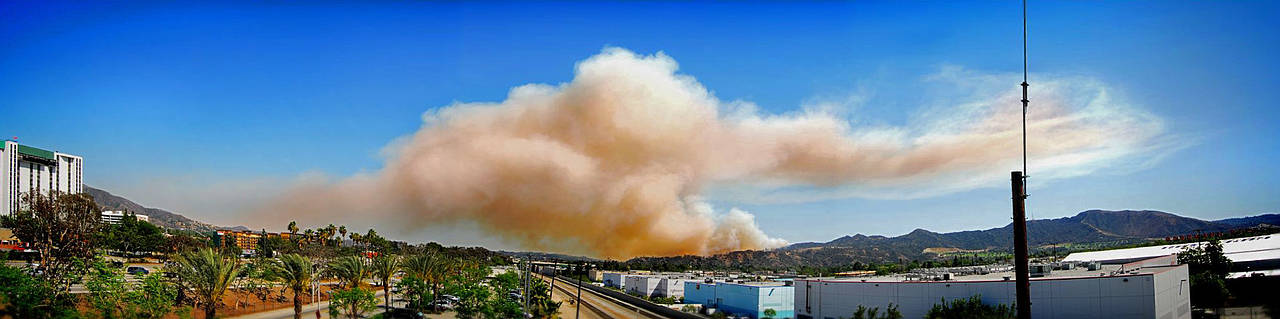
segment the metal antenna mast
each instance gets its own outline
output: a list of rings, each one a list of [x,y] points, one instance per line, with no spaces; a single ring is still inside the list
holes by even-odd
[[[1028,90],[1029,86],[1028,81],[1028,54],[1027,46],[1028,38],[1027,25],[1026,0],[1023,0],[1023,46],[1024,78],[1021,84],[1022,88],[1022,125],[1023,167],[1024,179],[1030,176],[1027,167],[1027,161],[1026,116],[1029,102],[1028,95]]]
[[[1027,196],[1025,183],[1027,179],[1025,173],[1027,169],[1026,114],[1029,101],[1028,97],[1027,46],[1027,25],[1026,0],[1023,0],[1023,36],[1024,80],[1021,84],[1023,96],[1021,101],[1023,105],[1022,116],[1023,170],[1011,172],[1012,195],[1014,250],[1015,257],[1014,264],[1016,280],[1015,284],[1016,296],[1015,306],[1018,319],[1030,319],[1031,313],[1029,264],[1025,201]]]

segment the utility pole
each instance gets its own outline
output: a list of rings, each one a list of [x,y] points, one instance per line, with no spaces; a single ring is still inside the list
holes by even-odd
[[[313,264],[312,287],[312,301],[316,306],[316,310],[315,315],[317,319],[321,318],[321,315],[319,303],[317,302],[317,298],[319,293],[318,286],[318,277],[315,275],[319,273],[319,264]]]
[[[531,261],[526,260],[525,269],[524,291],[521,296],[524,301],[524,306],[523,311],[526,315],[529,314],[529,285],[530,283],[532,266]]]
[[[1024,177],[1020,171],[1015,171],[1011,173],[1013,208],[1013,220],[1016,286],[1016,303],[1017,319],[1030,319],[1030,305],[1028,246],[1026,232],[1025,201],[1026,197],[1024,183]]]

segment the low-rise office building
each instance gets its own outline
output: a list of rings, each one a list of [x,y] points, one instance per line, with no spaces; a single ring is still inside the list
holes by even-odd
[[[120,224],[123,218],[130,213],[123,211],[102,211],[101,214],[102,221],[107,224],[117,225]],[[137,220],[149,222],[149,217],[145,215],[136,214],[132,214]]]
[[[1191,319],[1188,271],[1187,265],[1176,265],[1173,258],[1164,257],[1157,260],[1140,261],[1122,265],[1104,265],[1100,268],[1074,267],[1069,270],[1051,270],[1030,281],[1032,317],[1044,319],[1069,318],[1136,318]],[[905,318],[922,318],[936,303],[979,296],[984,304],[1000,304],[1012,306],[1016,299],[1015,286],[1012,273],[992,273],[979,275],[956,276],[949,280],[909,280],[905,277],[825,278],[795,280],[794,304],[797,318],[838,318],[851,316],[858,306],[883,309],[894,304]]]
[[[685,303],[700,304],[705,308],[713,308],[717,311],[734,316],[744,316],[754,319],[766,317],[767,310],[773,310],[772,318],[795,318],[794,301],[794,287],[785,282],[756,282],[748,283],[714,282],[710,283],[704,282],[686,281],[684,290],[685,296]]]

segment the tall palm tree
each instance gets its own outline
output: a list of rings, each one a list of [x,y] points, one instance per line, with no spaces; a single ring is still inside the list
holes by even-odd
[[[346,238],[348,232],[346,227],[347,226],[343,225],[338,228],[338,231],[341,235],[338,246],[341,246],[342,241]]]
[[[362,280],[369,277],[372,270],[368,262],[364,258],[357,256],[344,256],[336,259],[329,263],[328,269],[332,275],[340,280],[340,284],[344,289],[357,287]]]
[[[361,246],[360,244],[363,239],[363,237],[360,233],[356,232],[353,232],[350,236],[350,237],[353,241],[356,247],[358,248]]]
[[[209,248],[205,248],[189,252],[178,255],[171,270],[185,286],[194,290],[195,297],[205,312],[205,318],[215,318],[217,305],[221,303],[222,296],[231,285],[237,274],[241,265],[237,258],[222,255],[216,250]]]
[[[293,307],[295,312],[294,319],[300,319],[302,311],[302,301],[300,295],[309,285],[315,274],[315,269],[312,260],[306,257],[296,254],[288,254],[280,256],[279,261],[270,264],[268,271],[273,279],[281,282],[293,292]]]
[[[391,286],[391,279],[400,269],[401,260],[399,256],[391,255],[380,255],[372,261],[372,268],[374,277],[382,283],[384,292],[385,306],[390,307],[390,295],[389,290]]]
[[[328,242],[332,242],[334,235],[336,235],[337,231],[337,227],[333,224],[329,224],[324,230],[325,230],[325,236],[326,246]]]
[[[288,226],[288,231],[289,229],[290,233],[295,235],[298,233],[299,229],[297,225],[296,221],[291,221]]]

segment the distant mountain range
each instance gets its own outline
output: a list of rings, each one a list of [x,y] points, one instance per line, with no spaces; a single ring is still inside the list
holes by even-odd
[[[1130,239],[1142,239],[1159,238],[1203,232],[1215,232],[1263,224],[1280,225],[1280,214],[1269,214],[1250,217],[1208,221],[1180,216],[1165,212],[1145,210],[1140,211],[1126,210],[1120,211],[1088,210],[1071,217],[1027,221],[1029,245],[1036,246],[1069,243],[1097,242]],[[895,237],[855,235],[842,237],[825,243],[799,243],[788,246],[783,250],[794,250],[818,247],[903,246],[921,250],[925,248],[940,247],[975,250],[1012,246],[1012,223],[1003,227],[983,230],[937,233],[922,229],[917,229],[907,234]]]
[[[639,257],[626,262],[635,266],[670,265],[687,265],[704,268],[708,267],[739,268],[781,268],[805,266],[825,266],[846,265],[855,262],[879,262],[903,259],[922,259],[928,256],[926,250],[934,252],[967,251],[1003,251],[1012,246],[1012,223],[1003,227],[981,230],[939,233],[921,229],[896,237],[856,235],[845,236],[826,242],[806,242],[766,251],[739,251],[711,256]],[[1124,241],[1137,241],[1204,232],[1214,232],[1253,227],[1280,227],[1280,213],[1207,221],[1153,210],[1124,210],[1120,211],[1088,210],[1071,217],[1028,221],[1028,241],[1033,248],[1054,245]],[[244,226],[221,227],[202,222],[162,209],[145,207],[130,200],[86,185],[85,189],[104,210],[125,210],[149,216],[152,223],[165,228],[209,232],[219,229],[250,230]],[[548,259],[582,261],[592,258],[548,253],[526,252],[500,252],[507,255]]]
[[[191,219],[182,215],[170,212],[163,209],[145,207],[130,200],[110,193],[106,191],[85,185],[85,190],[103,210],[126,211],[148,216],[151,223],[164,228],[195,231],[200,232],[211,232],[220,229],[250,230],[245,226],[228,227],[220,227]]]
[[[921,229],[896,237],[856,235],[842,237],[824,243],[812,242],[798,243],[770,251],[740,251],[706,257],[690,256],[664,257],[645,257],[632,259],[627,263],[635,265],[681,264],[702,267],[741,267],[774,268],[847,265],[856,262],[876,262],[923,259],[927,256],[926,250],[938,252],[961,251],[1003,251],[1012,246],[1012,223],[1004,227],[981,230],[939,233]],[[1039,247],[1054,245],[1123,241],[1137,241],[1204,232],[1216,232],[1257,226],[1272,227],[1280,226],[1280,214],[1269,214],[1247,217],[1208,221],[1157,211],[1143,210],[1139,211],[1127,210],[1120,211],[1088,210],[1071,217],[1028,221],[1028,238],[1030,246]]]

